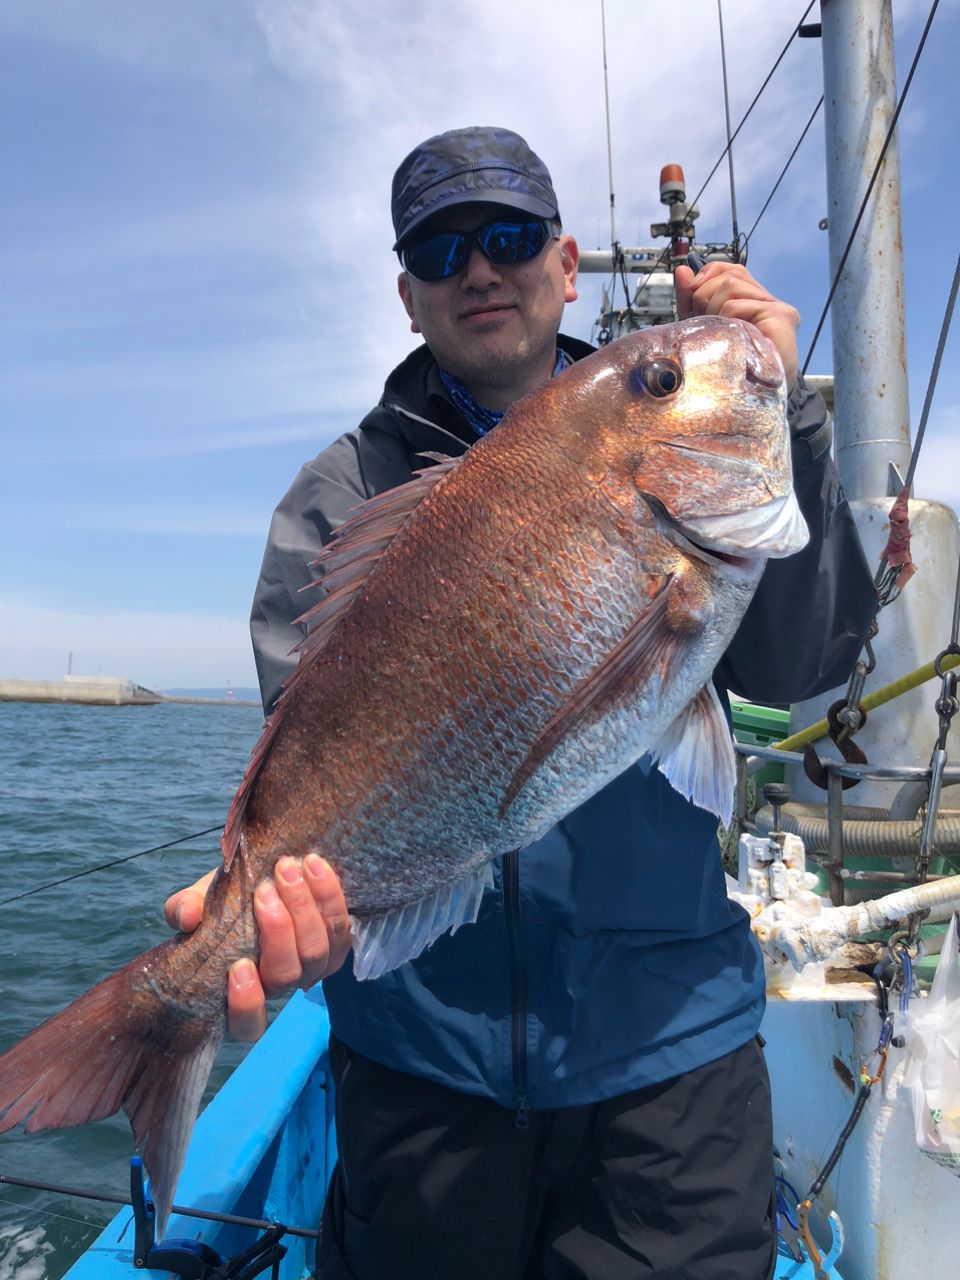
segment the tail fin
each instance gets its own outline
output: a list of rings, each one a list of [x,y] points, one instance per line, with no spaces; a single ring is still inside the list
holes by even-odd
[[[165,1036],[170,1024],[169,1004],[154,983],[132,985],[133,977],[155,968],[149,961],[171,945],[167,943],[135,960],[91,989],[0,1057],[0,1134],[25,1121],[27,1132],[71,1126],[106,1118],[122,1108],[130,1119],[138,1149],[142,1149],[156,1207],[158,1235],[163,1232],[201,1098],[223,1031],[223,1021],[187,1018],[186,1035]]]

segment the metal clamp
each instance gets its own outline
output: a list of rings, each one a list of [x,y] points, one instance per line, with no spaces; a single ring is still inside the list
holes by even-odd
[[[270,1268],[273,1280],[278,1280],[280,1263],[288,1249],[279,1242],[288,1228],[276,1223],[262,1233],[247,1250],[225,1260],[211,1247],[197,1240],[188,1238],[166,1238],[159,1244],[155,1243],[156,1209],[145,1190],[142,1157],[132,1156],[130,1166],[130,1189],[134,1220],[134,1267],[171,1273],[183,1280],[252,1280]]]
[[[134,1267],[138,1269],[153,1269],[171,1272],[184,1280],[204,1280],[212,1270],[222,1266],[222,1259],[216,1251],[199,1241],[181,1238],[167,1238],[159,1245],[155,1244],[156,1212],[153,1202],[145,1192],[142,1157],[133,1155],[130,1164],[130,1189],[135,1228],[134,1239]]]

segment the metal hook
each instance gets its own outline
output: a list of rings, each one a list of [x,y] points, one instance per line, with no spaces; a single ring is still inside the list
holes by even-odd
[[[867,713],[859,706],[854,708],[858,723],[843,723],[844,711],[851,720],[851,709],[847,701],[841,700],[831,706],[827,714],[828,729],[829,735],[845,761],[852,764],[868,764],[867,756],[852,739],[852,734],[864,726],[867,720]],[[819,788],[826,790],[828,785],[828,773],[812,745],[808,743],[804,747],[803,766],[806,776]],[[842,789],[847,790],[858,784],[859,778],[842,778]]]

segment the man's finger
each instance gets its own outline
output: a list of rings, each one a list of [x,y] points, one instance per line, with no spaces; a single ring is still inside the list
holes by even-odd
[[[281,994],[297,984],[302,976],[302,967],[298,956],[296,935],[291,915],[281,899],[272,880],[266,880],[257,886],[254,896],[254,910],[259,932],[260,957],[259,962],[260,979],[264,989],[270,995]]]
[[[692,317],[694,313],[692,299],[694,287],[695,275],[691,268],[685,265],[681,265],[676,268],[674,275],[674,281],[678,319],[684,320]]]
[[[339,879],[330,864],[317,854],[312,852],[303,859],[303,873],[318,908],[323,918],[327,934],[328,954],[323,972],[310,975],[316,980],[331,974],[341,967],[352,945],[350,916]]]
[[[313,876],[308,880],[298,858],[282,857],[276,865],[274,880],[278,893],[292,920],[298,956],[303,976],[311,983],[314,974],[323,975],[327,964],[329,951],[328,933],[321,909],[313,893]]]
[[[227,991],[228,1009],[228,1023],[231,1033],[239,1040],[249,1042],[259,1039],[266,1028],[266,1011],[264,994],[256,967],[251,959],[241,959],[233,964],[229,970]]]
[[[171,895],[164,904],[164,917],[170,928],[188,933],[194,931],[202,919],[206,894],[216,873],[215,868],[192,885]]]

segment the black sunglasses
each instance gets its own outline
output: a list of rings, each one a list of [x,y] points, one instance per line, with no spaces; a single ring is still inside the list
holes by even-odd
[[[508,265],[531,260],[537,256],[549,240],[556,237],[556,223],[546,219],[521,221],[510,219],[497,219],[472,232],[439,232],[402,248],[398,253],[403,267],[421,281],[432,281],[449,278],[460,273],[466,265],[473,247],[477,245],[488,260],[497,265]]]

